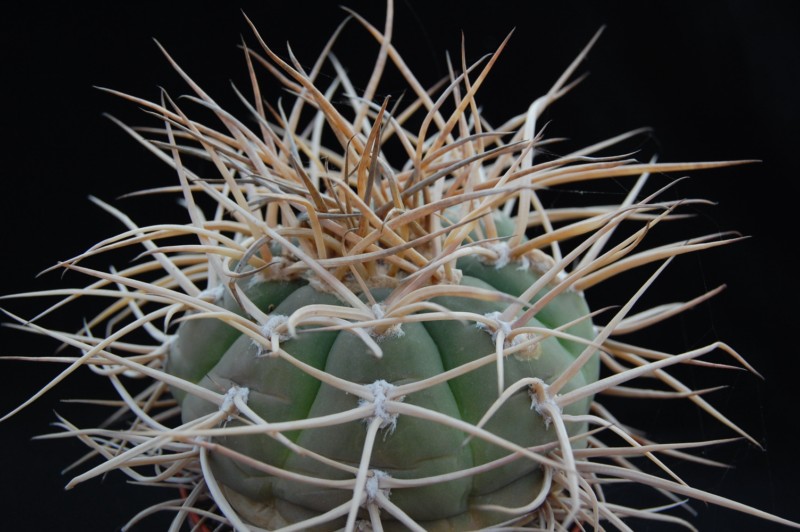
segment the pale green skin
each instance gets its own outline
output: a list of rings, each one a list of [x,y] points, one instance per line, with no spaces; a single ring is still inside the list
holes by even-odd
[[[281,422],[337,413],[357,407],[359,398],[323,384],[278,357],[259,356],[253,341],[221,322],[209,318],[183,322],[169,354],[168,372],[223,394],[232,385],[249,388],[248,406],[269,422]],[[496,351],[490,334],[472,324],[453,320],[403,324],[404,335],[380,340],[383,358],[377,360],[362,341],[350,332],[299,333],[296,338],[281,342],[281,347],[304,363],[355,383],[370,384],[381,379],[396,385],[427,378]],[[391,490],[390,500],[427,529],[452,530],[489,526],[509,516],[469,508],[474,505],[490,503],[514,507],[527,504],[541,489],[541,471],[535,462],[523,458],[482,474],[430,486]],[[395,478],[421,478],[465,469],[506,456],[509,451],[476,437],[464,447],[465,433],[437,423],[408,416],[398,416],[395,431],[383,430],[378,436],[369,465]],[[261,526],[285,522],[297,522],[345,503],[353,494],[348,490],[322,488],[280,479],[212,454],[212,462],[217,481],[238,493],[243,513]],[[404,402],[426,408],[475,424],[498,397],[496,367],[494,362],[453,380],[404,397]],[[531,406],[530,396],[524,389],[507,401],[484,427],[493,433],[526,448],[556,440],[555,432]],[[271,465],[307,475],[332,479],[352,479],[352,475],[292,452],[269,436],[221,437],[215,441]],[[284,434],[304,448],[357,467],[366,433],[364,421]],[[587,346],[551,337],[541,342],[542,350],[538,358],[505,357],[504,368],[506,386],[529,376],[552,382]],[[245,292],[263,311],[286,316],[308,304],[341,304],[334,295],[319,292],[305,283],[272,281],[251,285]],[[540,277],[533,270],[520,270],[515,263],[498,269],[468,256],[457,263],[464,275],[461,284],[489,288],[518,296]],[[554,328],[590,313],[582,294],[570,291],[558,295],[528,325]],[[442,296],[432,301],[452,310],[484,314],[505,309],[505,304]],[[217,410],[217,406],[177,391],[185,422]],[[562,389],[563,393],[598,379],[599,363],[596,356]],[[594,337],[592,323],[587,318],[566,331],[590,341]],[[565,414],[587,414],[591,397],[566,407]],[[229,294],[220,304],[229,310],[242,313]],[[586,429],[584,425],[569,425],[572,435]],[[387,290],[376,290],[373,295],[378,301],[387,295]],[[336,529],[344,523],[334,522],[330,528]]]

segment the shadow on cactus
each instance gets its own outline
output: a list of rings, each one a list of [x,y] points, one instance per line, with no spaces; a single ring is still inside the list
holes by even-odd
[[[56,297],[58,302],[30,321],[11,314],[21,329],[50,336],[80,354],[36,359],[66,363],[65,371],[20,409],[82,366],[89,366],[118,390],[116,419],[132,414],[136,420],[126,427],[78,428],[62,418],[58,437],[78,437],[105,460],[72,479],[71,486],[119,469],[144,484],[175,486],[175,527],[191,520],[199,528],[310,530],[376,530],[569,529],[573,526],[625,528],[628,516],[692,526],[664,509],[637,509],[607,498],[603,486],[616,480],[638,483],[661,493],[669,507],[692,497],[795,527],[788,521],[687,485],[658,457],[664,453],[707,464],[686,450],[720,442],[656,443],[625,429],[595,398],[602,393],[648,398],[684,398],[745,439],[750,437],[670,372],[673,366],[692,363],[715,350],[729,355],[731,363],[753,369],[724,342],[674,355],[628,344],[619,339],[698,305],[720,290],[686,301],[639,310],[636,303],[674,257],[731,242],[736,236],[712,235],[647,248],[645,237],[654,226],[685,216],[680,210],[701,200],[670,200],[664,190],[644,193],[648,175],[718,167],[737,163],[659,163],[599,154],[643,132],[632,131],[565,155],[550,155],[539,119],[544,110],[575,86],[574,75],[594,39],[550,89],[523,112],[495,128],[480,116],[476,95],[505,46],[469,66],[463,53],[448,79],[430,89],[414,77],[391,42],[392,3],[382,32],[355,13],[348,20],[363,27],[380,45],[366,88],[356,88],[330,51],[343,24],[312,67],[274,53],[255,32],[258,47],[243,49],[252,84],[242,101],[250,111],[242,120],[225,111],[172,62],[195,94],[178,103],[165,94],[156,103],[120,94],[159,118],[159,129],[122,128],[177,172],[178,186],[147,192],[178,194],[190,221],[141,227],[114,207],[95,201],[128,228],[58,266],[93,278],[88,286],[13,296]],[[546,208],[541,195],[559,187],[579,188],[600,179],[630,180],[620,204]],[[654,273],[610,309],[589,309],[583,292],[621,273],[649,265]],[[77,332],[60,332],[38,325],[40,319],[77,298],[102,297],[108,305]],[[83,259],[132,246],[144,246],[144,256],[123,270],[101,271],[84,266]],[[290,93],[276,108],[263,103],[257,79],[266,71]],[[396,69],[407,83],[405,97],[376,98],[386,69]],[[222,127],[215,129],[193,120],[183,106],[186,101],[213,113]],[[219,171],[215,179],[202,178],[191,169],[197,159]],[[131,375],[150,379],[144,391],[130,392],[125,381]],[[133,524],[162,508],[153,507],[132,518]]]

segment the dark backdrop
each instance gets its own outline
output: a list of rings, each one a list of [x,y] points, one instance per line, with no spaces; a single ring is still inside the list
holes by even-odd
[[[734,386],[713,396],[713,402],[764,445],[766,453],[742,441],[706,452],[706,456],[738,464],[727,470],[680,466],[675,468],[696,486],[799,520],[795,429],[798,418],[796,288],[797,149],[800,139],[800,13],[796,2],[663,2],[648,10],[632,2],[487,2],[466,9],[466,2],[398,0],[394,42],[422,81],[431,84],[446,74],[445,49],[457,56],[463,31],[470,60],[493,50],[514,26],[517,31],[478,98],[494,124],[523,109],[550,85],[600,26],[608,27],[581,72],[592,72],[588,79],[547,113],[551,135],[569,137],[572,148],[639,126],[652,126],[653,132],[631,147],[646,157],[657,152],[661,161],[761,159],[761,164],[693,174],[674,193],[711,199],[719,206],[696,209],[697,219],[679,226],[675,237],[735,229],[752,238],[731,246],[676,261],[674,273],[651,290],[653,301],[686,298],[725,282],[725,293],[655,333],[655,340],[679,351],[721,338],[736,347],[766,378],[765,382],[743,372],[729,372],[723,377]],[[271,46],[283,54],[287,40],[303,63],[310,63],[344,13],[333,3],[244,1],[206,6],[204,2],[106,4],[103,8],[31,5],[3,18],[1,35],[2,149],[2,294],[61,286],[58,274],[35,279],[35,273],[120,230],[119,224],[86,200],[90,193],[113,203],[144,223],[158,219],[166,209],[178,212],[170,199],[115,199],[125,192],[174,182],[174,175],[101,115],[106,111],[134,124],[147,122],[136,107],[92,87],[104,86],[155,99],[160,85],[176,96],[188,92],[150,39],[156,37],[210,94],[238,108],[229,84],[247,87],[242,56],[237,47],[241,35],[255,44],[239,8],[251,17]],[[5,529],[115,530],[157,495],[145,488],[128,487],[119,473],[88,482],[67,493],[62,488],[68,477],[58,473],[82,453],[81,444],[31,441],[32,436],[46,432],[56,410],[73,420],[91,422],[94,416],[60,400],[73,397],[101,397],[113,393],[85,371],[50,393],[24,413],[1,425],[2,515]],[[661,439],[674,441],[733,435],[690,408],[645,401],[627,402],[619,416]],[[58,368],[3,361],[2,412],[7,411],[52,378]],[[771,530],[770,525],[695,502],[700,530]],[[359,58],[369,66],[377,47],[354,25],[335,52],[353,71]],[[4,328],[0,333],[2,354],[51,353],[53,345]],[[346,3],[380,27],[383,23],[383,3],[353,0]],[[695,386],[719,384],[722,379],[692,370],[685,377]],[[40,306],[5,300],[1,305],[29,317]],[[591,295],[597,303],[622,303],[610,288]],[[140,530],[162,529],[165,521],[147,520]],[[80,318],[65,312],[65,328],[74,327]],[[266,91],[272,100],[280,94],[273,86]]]

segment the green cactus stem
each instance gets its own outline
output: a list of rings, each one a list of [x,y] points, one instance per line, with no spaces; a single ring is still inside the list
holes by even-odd
[[[192,514],[198,527],[244,530],[421,530],[625,528],[629,516],[692,527],[680,514],[633,507],[605,492],[607,483],[634,482],[676,504],[687,497],[735,509],[789,526],[799,525],[683,483],[661,458],[664,453],[702,462],[689,449],[719,442],[657,443],[624,427],[603,404],[604,392],[638,398],[665,397],[690,401],[737,436],[753,439],[670,371],[686,363],[711,371],[700,359],[714,351],[747,370],[753,369],[722,341],[678,354],[627,344],[619,338],[697,306],[720,289],[683,301],[642,309],[643,295],[675,257],[734,242],[736,235],[705,235],[650,247],[648,235],[702,199],[665,199],[671,184],[651,190],[648,176],[729,166],[743,162],[661,163],[605,153],[642,131],[623,133],[564,155],[551,154],[540,120],[543,111],[573,88],[575,75],[597,35],[545,94],[495,128],[480,114],[479,93],[507,43],[470,66],[464,54],[445,82],[428,88],[413,75],[386,32],[354,13],[351,18],[379,48],[368,81],[361,90],[331,53],[337,34],[312,66],[272,51],[253,27],[255,47],[242,46],[252,86],[236,90],[247,111],[241,118],[225,110],[164,52],[193,95],[176,100],[164,93],[156,102],[111,91],[145,109],[158,126],[141,129],[118,125],[177,173],[177,184],[155,192],[178,194],[186,211],[187,223],[142,226],[106,203],[94,201],[126,226],[123,231],[57,266],[91,279],[85,287],[18,295],[58,298],[34,320],[8,314],[28,331],[51,336],[74,354],[44,359],[68,364],[64,373],[9,415],[16,413],[78,368],[88,366],[112,384],[119,396],[108,424],[82,429],[61,418],[57,437],[77,437],[104,461],[84,468],[67,487],[120,470],[142,484],[175,487],[176,500],[141,512],[131,524],[165,507],[176,509],[175,530]],[[548,208],[542,198],[549,190],[576,190],[599,179],[625,183],[627,194],[617,203]],[[69,333],[43,327],[41,318],[78,298],[104,298],[106,308]],[[650,272],[645,282],[619,294],[615,308],[589,307],[591,288],[639,267]],[[101,271],[84,259],[142,245],[146,252],[121,270]],[[406,81],[405,96],[377,97],[384,72],[392,68]],[[259,80],[265,75],[287,90],[273,107],[262,102]],[[216,127],[192,119],[193,106],[216,116]]]

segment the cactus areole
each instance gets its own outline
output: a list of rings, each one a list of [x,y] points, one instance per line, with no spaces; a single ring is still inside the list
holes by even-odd
[[[120,469],[140,483],[174,487],[181,497],[137,514],[131,524],[167,507],[176,508],[174,530],[192,516],[195,528],[250,530],[424,530],[626,528],[622,520],[631,516],[688,526],[684,515],[638,507],[604,490],[609,483],[635,482],[664,497],[666,506],[691,497],[796,527],[788,521],[684,484],[659,457],[663,451],[692,460],[691,449],[715,442],[658,443],[628,431],[602,403],[603,393],[635,398],[688,400],[739,436],[753,439],[670,371],[715,351],[752,371],[742,357],[721,341],[679,354],[627,343],[624,337],[700,304],[720,290],[644,309],[641,296],[676,256],[729,243],[726,235],[702,235],[652,247],[648,234],[682,218],[682,210],[701,201],[665,199],[672,182],[648,183],[649,176],[736,164],[646,162],[608,152],[642,131],[627,132],[579,149],[553,148],[540,123],[543,111],[568,92],[594,38],[546,93],[496,127],[480,115],[479,91],[506,44],[471,65],[464,52],[447,79],[430,87],[415,77],[391,41],[392,1],[388,2],[384,32],[354,13],[350,24],[360,26],[376,55],[368,82],[359,89],[333,54],[337,32],[315,63],[273,53],[253,26],[255,47],[242,46],[251,86],[235,90],[245,109],[242,118],[224,109],[166,54],[194,94],[177,100],[166,94],[154,101],[117,93],[158,118],[157,127],[122,128],[177,173],[177,184],[155,192],[177,194],[186,210],[186,222],[143,226],[110,205],[94,200],[126,228],[59,266],[91,278],[86,287],[24,294],[60,298],[53,306],[20,326],[76,349],[80,356],[46,358],[70,366],[56,381],[84,364],[110,381],[119,396],[109,420],[98,428],[78,428],[62,417],[59,426],[107,460],[74,477],[68,487]],[[76,331],[55,331],[41,324],[49,313],[79,298],[103,298],[108,305]],[[623,291],[610,309],[590,308],[584,296],[595,286],[638,267],[649,271],[646,281]],[[140,245],[146,251],[122,269],[95,270],[86,259]],[[575,207],[553,202],[553,192],[566,196],[611,179],[616,193],[585,195]],[[266,76],[286,89],[276,107],[265,103],[258,82]],[[406,82],[404,97],[387,93],[381,77],[391,69]],[[191,118],[195,106],[217,118],[214,128]],[[711,363],[696,370],[720,371]]]

